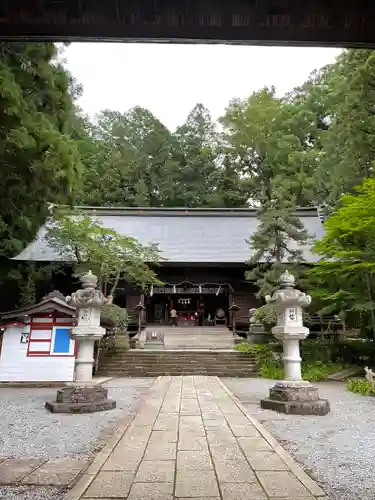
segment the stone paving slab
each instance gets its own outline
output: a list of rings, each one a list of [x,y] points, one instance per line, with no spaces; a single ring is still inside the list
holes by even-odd
[[[67,486],[74,481],[75,478],[80,474],[81,470],[89,465],[90,460],[65,458],[57,460],[51,460],[39,467],[22,479],[21,483],[23,484],[45,486],[43,485],[52,486]]]
[[[238,401],[216,377],[196,376],[165,377],[160,378],[132,422],[112,445],[97,456],[94,467],[90,467],[74,488],[67,495],[65,500],[113,499],[132,500],[295,500],[328,500],[327,496],[313,480],[306,475],[303,471],[257,421],[250,417]]]
[[[16,483],[23,479],[26,476],[34,471],[38,467],[42,465],[46,461],[42,459],[32,458],[27,458],[23,459],[8,459],[3,461],[0,465],[0,485],[8,485]]]

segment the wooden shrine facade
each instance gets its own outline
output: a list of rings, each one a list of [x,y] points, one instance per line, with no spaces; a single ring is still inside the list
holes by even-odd
[[[164,286],[148,286],[144,291],[134,290],[127,286],[119,290],[116,300],[118,304],[126,307],[131,316],[130,329],[134,329],[137,323],[133,311],[137,304],[142,303],[145,307],[143,322],[149,324],[171,324],[170,311],[176,309],[178,326],[212,326],[216,324],[225,324],[231,327],[232,317],[228,310],[233,303],[240,307],[240,311],[236,313],[237,325],[239,329],[248,327],[249,317],[249,309],[259,307],[262,302],[256,298],[257,287],[253,284],[244,280],[245,265],[234,266],[229,264],[223,266],[207,268],[206,266],[163,266],[158,273],[160,280],[164,282]]]

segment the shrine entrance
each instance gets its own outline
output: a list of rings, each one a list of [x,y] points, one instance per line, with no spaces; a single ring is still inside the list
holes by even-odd
[[[148,291],[145,300],[147,323],[162,324],[166,325],[171,324],[171,316],[170,312],[174,309],[177,313],[177,326],[181,327],[194,326],[214,326],[218,324],[226,325],[228,321],[228,311],[233,291],[230,285],[226,284],[209,284],[195,285],[189,282],[186,282],[174,285],[167,285],[163,287],[154,287]]]

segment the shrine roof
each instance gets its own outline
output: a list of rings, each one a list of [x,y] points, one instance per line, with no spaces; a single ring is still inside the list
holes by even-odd
[[[117,232],[122,235],[134,237],[143,244],[157,243],[164,259],[171,263],[215,263],[242,264],[251,258],[251,248],[247,242],[248,238],[256,231],[259,223],[256,209],[242,208],[150,208],[75,207],[80,211],[101,221],[104,226]],[[45,239],[46,229],[44,225],[39,231],[35,240],[26,247],[14,260],[29,261],[61,261],[62,259],[54,250],[50,248]],[[322,221],[317,207],[299,208],[296,213],[311,237],[319,239],[325,234]],[[301,247],[305,261],[312,263],[317,261],[318,257],[312,253],[310,244]]]
[[[0,315],[2,320],[11,320],[22,319],[26,316],[31,316],[39,314],[52,313],[58,313],[70,317],[74,317],[76,310],[75,308],[69,305],[64,301],[57,297],[45,297],[44,299],[35,305],[26,307],[11,311],[6,312]]]

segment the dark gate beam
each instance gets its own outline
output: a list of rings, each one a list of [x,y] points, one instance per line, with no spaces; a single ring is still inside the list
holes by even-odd
[[[67,41],[82,40],[182,42],[203,42],[210,43],[223,42],[244,44],[285,45],[302,45],[369,47],[375,46],[375,2],[367,0],[163,0],[0,0],[0,40],[23,39]]]

